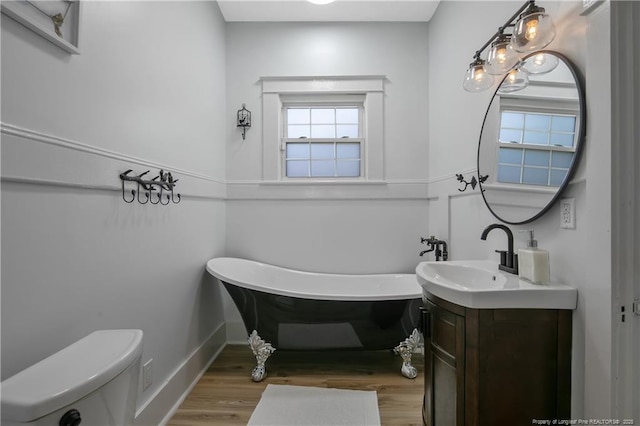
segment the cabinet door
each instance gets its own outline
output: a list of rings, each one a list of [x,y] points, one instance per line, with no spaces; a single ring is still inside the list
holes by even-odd
[[[424,424],[430,426],[464,426],[464,317],[441,308],[428,301],[427,300],[425,312],[425,367],[424,371],[425,389],[423,412]]]

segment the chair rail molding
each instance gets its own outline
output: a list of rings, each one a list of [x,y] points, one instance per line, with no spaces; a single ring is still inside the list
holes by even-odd
[[[120,181],[112,177],[129,168],[132,164],[146,168],[167,170],[180,177],[183,185],[183,196],[201,198],[222,199],[226,197],[226,180],[189,170],[179,168],[106,149],[95,147],[88,144],[3,122],[0,122],[0,133],[2,137],[3,162],[2,167],[2,181],[7,182],[98,190],[109,190],[120,191]],[[21,159],[35,156],[47,158],[47,160],[25,162]],[[62,168],[58,166],[65,163],[73,164],[73,167]]]

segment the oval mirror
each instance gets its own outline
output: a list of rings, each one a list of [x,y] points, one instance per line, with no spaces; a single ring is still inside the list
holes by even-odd
[[[478,178],[485,203],[495,218],[509,224],[524,224],[539,218],[550,209],[566,187],[577,167],[584,142],[586,110],[582,79],[577,69],[565,56],[553,51],[539,51],[528,55],[505,77],[494,94],[485,115],[478,148]]]

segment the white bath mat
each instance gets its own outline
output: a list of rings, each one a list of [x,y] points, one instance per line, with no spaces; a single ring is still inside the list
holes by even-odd
[[[299,386],[269,384],[263,393],[261,398],[249,421],[248,426],[301,426],[305,425],[324,426],[340,426],[344,425],[363,426],[380,426],[380,420],[376,392]]]

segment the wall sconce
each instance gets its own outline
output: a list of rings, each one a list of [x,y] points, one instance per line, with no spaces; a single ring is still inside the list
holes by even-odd
[[[546,47],[555,38],[555,27],[550,17],[545,13],[545,9],[535,5],[535,0],[527,0],[497,31],[474,55],[474,59],[466,73],[462,88],[470,92],[479,92],[487,89],[493,85],[493,75],[502,75],[509,72],[514,84],[511,91],[520,90],[528,85],[528,77],[523,74],[548,72],[555,67],[551,64],[535,69],[522,66],[520,56]],[[490,46],[486,59],[481,58],[482,52]],[[506,28],[512,28],[511,34],[505,33]],[[517,72],[513,72],[517,67]]]
[[[245,108],[246,106],[243,102],[242,109],[237,111],[237,127],[243,127],[242,133],[242,137],[244,141],[245,139],[246,129],[251,127],[251,112]]]

